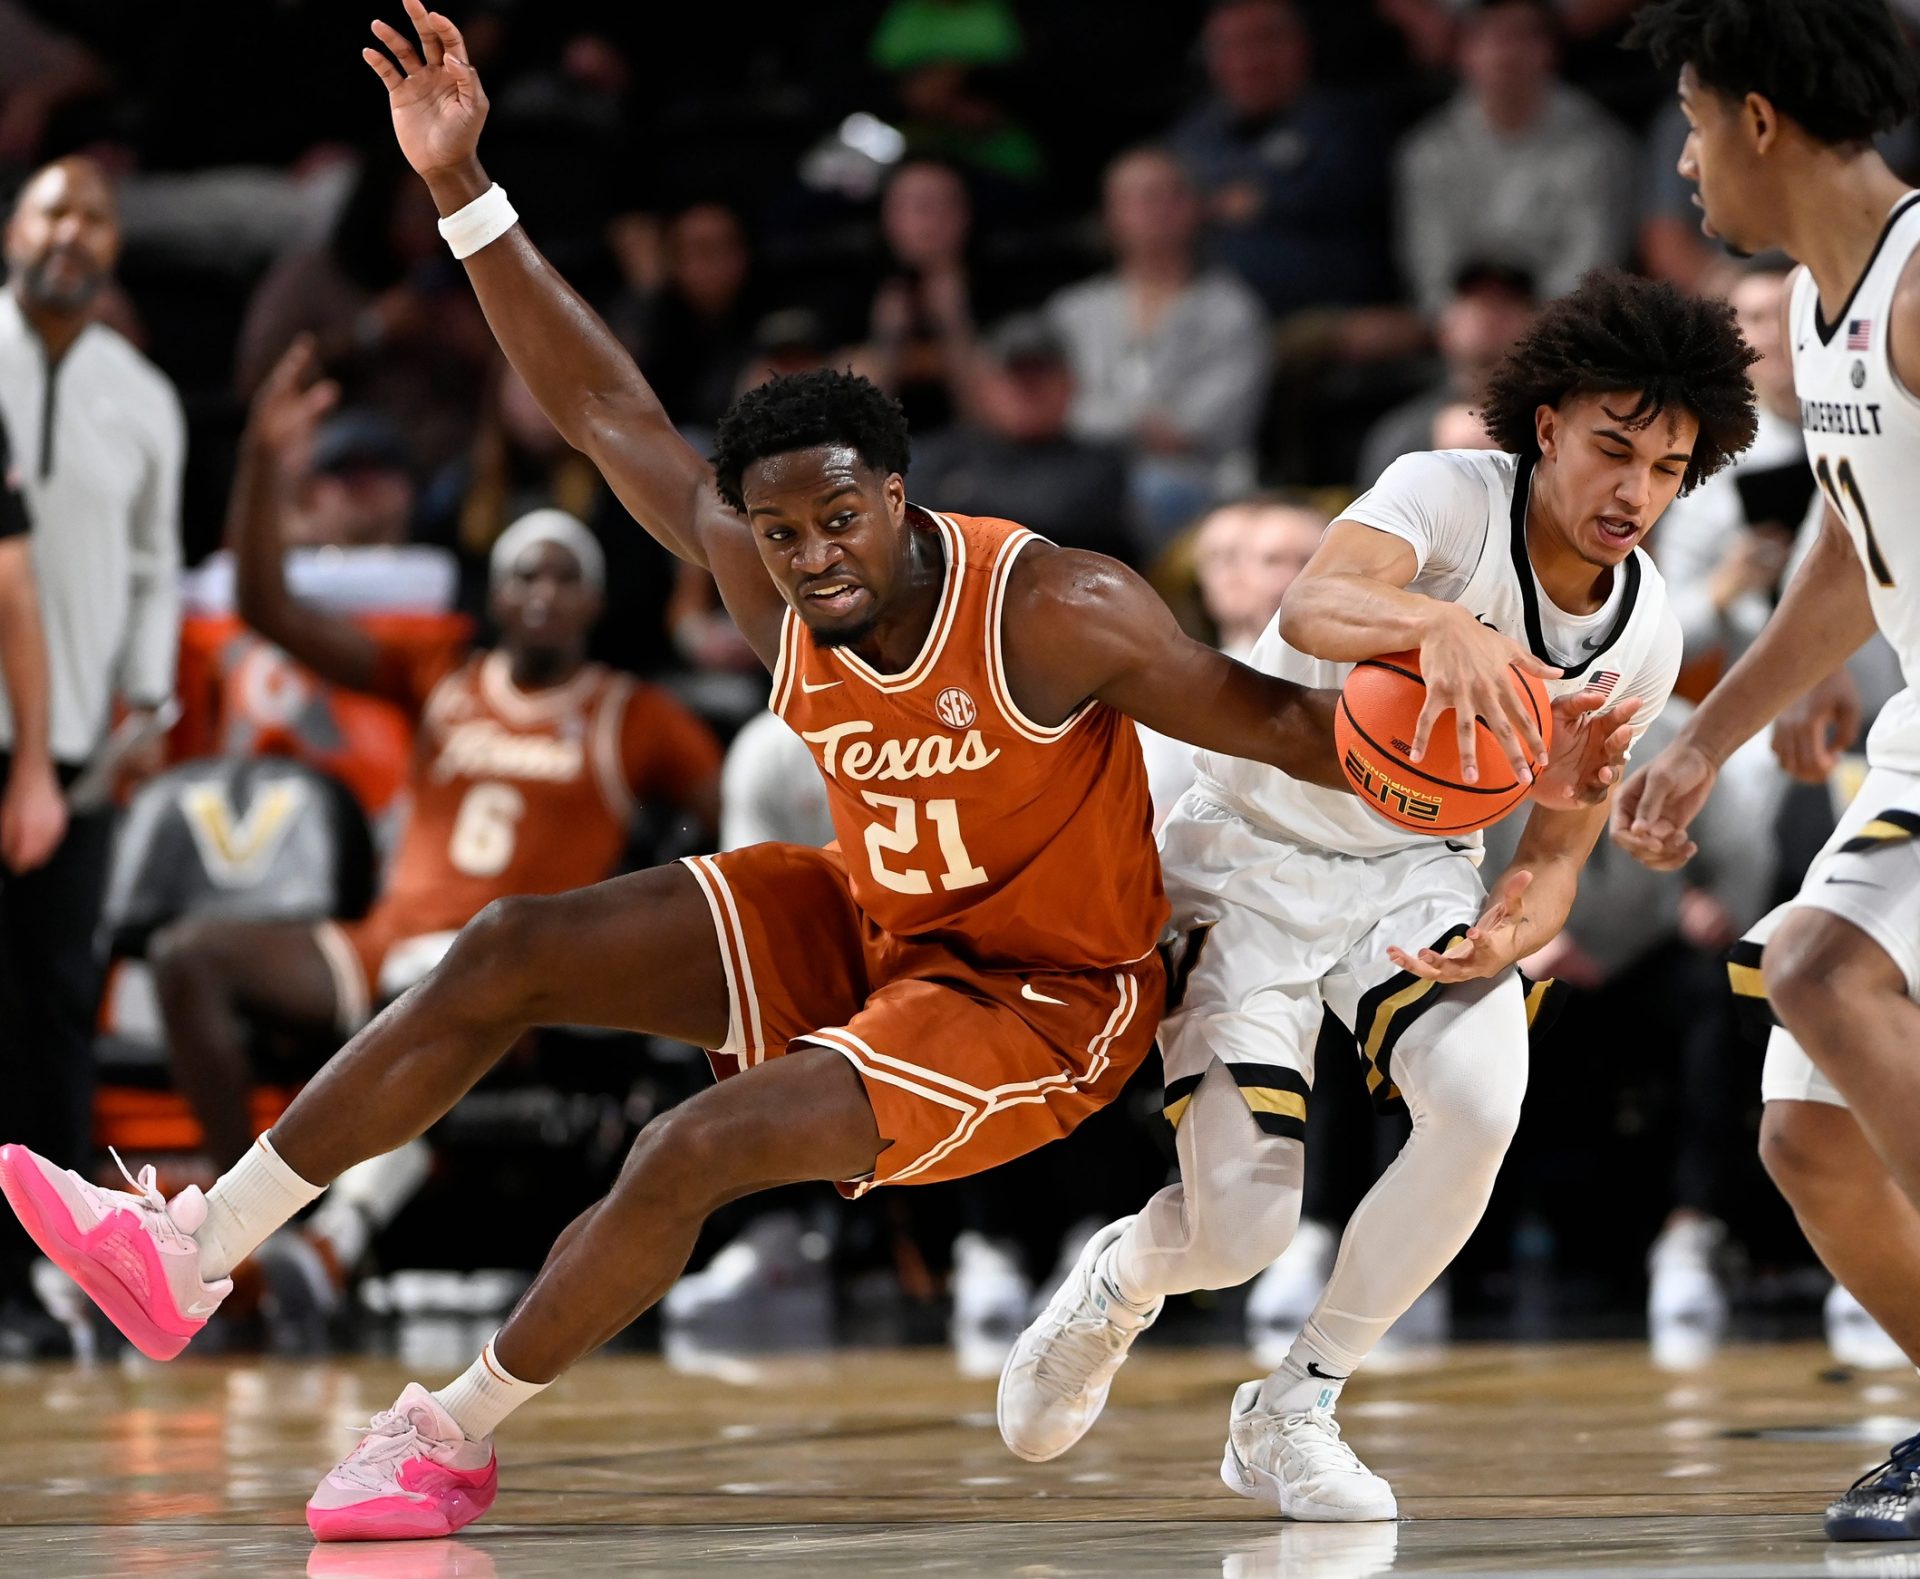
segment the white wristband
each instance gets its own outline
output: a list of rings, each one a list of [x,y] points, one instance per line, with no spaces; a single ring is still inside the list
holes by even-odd
[[[479,196],[454,213],[438,220],[438,229],[457,259],[465,259],[500,237],[518,222],[518,216],[502,188],[496,182]]]

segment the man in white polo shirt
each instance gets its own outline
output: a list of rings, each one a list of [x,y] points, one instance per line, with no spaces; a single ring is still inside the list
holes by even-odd
[[[94,319],[94,305],[114,266],[121,239],[111,187],[92,161],[67,158],[36,172],[24,186],[5,230],[7,288],[0,295],[0,406],[27,507],[48,659],[51,751],[61,782],[70,784],[106,739],[116,699],[137,714],[156,710],[172,696],[178,632],[179,496],[186,435],[181,407],[170,382],[120,335]],[[92,1034],[100,977],[94,941],[110,856],[110,815],[77,810],[52,856],[32,871],[0,873],[0,951],[18,999],[0,1043],[0,1086],[19,1122],[67,1165],[83,1166],[90,1127]],[[0,1246],[0,1301],[21,1291],[27,1242],[8,1225]],[[18,736],[5,685],[0,685],[0,754],[11,755]]]

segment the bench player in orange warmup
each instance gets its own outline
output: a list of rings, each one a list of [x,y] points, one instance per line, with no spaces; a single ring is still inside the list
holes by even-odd
[[[740,398],[721,424],[713,468],[683,442],[626,352],[537,252],[475,157],[487,102],[453,23],[407,0],[419,47],[381,22],[367,60],[386,84],[401,148],[428,184],[500,343],[560,431],[594,460],[637,520],[682,558],[710,569],[738,626],[774,675],[773,708],[808,741],[826,780],[838,849],[765,844],[616,879],[576,893],[489,905],[430,977],[354,1038],[207,1197],[100,1191],[16,1148],[0,1148],[0,1183],[35,1235],[148,1353],[177,1353],[224,1294],[227,1269],[350,1165],[403,1144],[448,1110],[527,1025],[565,1020],[653,1032],[712,1048],[718,1083],[645,1129],[611,1192],[566,1229],[528,1293],[467,1373],[436,1394],[412,1383],[314,1493],[307,1520],[323,1540],[447,1535],[495,1499],[494,1427],[655,1302],[680,1272],[708,1213],[775,1183],[832,1179],[848,1194],[981,1171],[1062,1135],[1115,1094],[1149,1048],[1165,989],[1155,946],[1166,918],[1143,768],[1129,716],[1175,737],[1342,787],[1331,743],[1331,695],[1259,674],[1186,637],[1146,583],[1102,556],[1058,549],[1010,522],[948,517],[906,502],[907,430],[897,405],[864,380],[830,371],[778,379]],[[1564,805],[1597,798],[1623,758],[1624,733],[1581,732],[1576,706],[1556,720],[1567,744],[1535,792]]]
[[[312,379],[318,363],[304,339],[288,350],[255,397],[230,506],[229,538],[235,550],[242,612],[254,628],[331,685],[390,699],[415,720],[406,823],[374,907],[360,920],[308,922],[193,918],[160,933],[152,950],[175,1078],[205,1130],[207,1150],[220,1168],[236,1162],[251,1145],[246,1017],[357,1032],[396,987],[382,982],[398,969],[409,986],[462,926],[494,899],[583,887],[615,871],[638,803],[657,800],[693,816],[710,837],[717,829],[720,749],[708,728],[664,691],[587,659],[588,639],[602,611],[603,560],[599,545],[578,521],[556,510],[533,511],[517,520],[493,546],[489,608],[501,639],[492,651],[390,639],[293,594],[286,582],[283,513],[292,478],[288,459],[307,447],[335,388]]]

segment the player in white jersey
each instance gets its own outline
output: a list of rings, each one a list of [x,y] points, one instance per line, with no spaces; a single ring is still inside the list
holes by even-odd
[[[1092,1424],[1127,1348],[1171,1293],[1233,1286],[1262,1271],[1289,1243],[1300,1217],[1305,1113],[1324,1006],[1354,1034],[1376,1100],[1410,1108],[1413,1136],[1351,1217],[1327,1289],[1279,1369],[1235,1394],[1222,1473],[1228,1487],[1306,1520],[1392,1519],[1393,1493],[1342,1441],[1332,1413],[1343,1382],[1456,1254],[1479,1220],[1516,1124],[1526,1081],[1529,1019],[1545,988],[1523,983],[1514,966],[1560,931],[1607,805],[1573,807],[1537,792],[1513,864],[1483,887],[1479,835],[1441,840],[1400,829],[1347,798],[1218,754],[1203,754],[1198,778],[1162,831],[1162,860],[1177,930],[1161,1044],[1182,1176],[1133,1217],[1104,1229],[1009,1359],[999,1392],[1001,1432],[1016,1454],[1042,1460],[1065,1450]],[[1541,675],[1557,698],[1611,699],[1587,727],[1638,733],[1661,712],[1679,668],[1682,638],[1657,569],[1639,545],[1669,502],[1750,444],[1755,426],[1748,349],[1726,305],[1688,300],[1666,286],[1601,272],[1545,310],[1494,376],[1484,418],[1501,451],[1439,451],[1405,456],[1335,522],[1249,658],[1262,671],[1331,688],[1363,657],[1417,647],[1429,695],[1411,743],[1421,753],[1433,728],[1487,719],[1519,773],[1537,749],[1509,665]]]
[[[1871,139],[1907,119],[1920,103],[1913,60],[1884,0],[1656,0],[1638,15],[1634,37],[1677,82],[1690,129],[1679,170],[1697,185],[1705,232],[1744,254],[1778,247],[1798,261],[1787,326],[1810,463],[1829,504],[1823,530],[1762,634],[1663,753],[1624,787],[1614,814],[1615,840],[1653,866],[1679,866],[1693,851],[1686,832],[1729,754],[1789,704],[1823,682],[1878,628],[1899,654],[1908,688],[1885,705],[1867,743],[1870,773],[1797,897],[1734,952],[1734,989],[1768,998],[1777,1021],[1764,1063],[1762,1156],[1823,1262],[1916,1362],[1920,1352],[1920,968],[1920,697],[1920,523],[1920,200],[1875,153]],[[1920,1537],[1920,1437],[1911,1437],[1827,1511],[1827,1530],[1835,1539]],[[1851,744],[1819,733],[1825,757]]]

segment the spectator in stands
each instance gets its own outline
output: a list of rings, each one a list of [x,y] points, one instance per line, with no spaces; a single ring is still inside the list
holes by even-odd
[[[395,545],[407,540],[414,511],[416,488],[403,435],[396,424],[381,411],[363,408],[332,413],[316,433],[306,465],[292,470],[298,482],[288,508],[287,540],[294,545],[368,546]]]
[[[349,403],[382,409],[401,424],[416,465],[429,474],[453,459],[468,443],[495,348],[463,273],[438,235],[432,200],[396,159],[376,155],[367,162],[325,245],[287,252],[263,278],[246,311],[236,363],[239,392],[249,397],[299,332],[313,334],[322,362],[337,378]]]
[[[933,432],[953,420],[956,412],[955,381],[961,373],[953,335],[957,327],[977,320],[991,305],[976,301],[978,283],[968,255],[973,213],[966,186],[952,167],[918,159],[901,166],[883,192],[880,217],[887,263],[871,300],[867,343],[861,357],[863,371],[900,400],[916,435]]]
[[[27,181],[5,230],[8,287],[0,297],[0,415],[15,445],[35,542],[35,561],[51,676],[50,751],[66,781],[103,750],[116,701],[130,710],[125,739],[153,735],[137,765],[158,766],[157,712],[172,697],[178,628],[179,500],[186,437],[182,409],[169,380],[93,314],[118,258],[119,236],[113,193],[100,168],[77,157],[48,165]],[[92,1037],[101,972],[94,942],[110,857],[111,815],[98,808],[74,815],[52,856],[32,872],[8,877],[0,944],[18,999],[0,1036],[0,1079],[17,1131],[63,1165],[85,1167],[89,1160]],[[0,1279],[16,1280],[26,1242],[6,1226]],[[0,751],[32,746],[0,707]]]
[[[1363,490],[1372,486],[1392,461],[1410,452],[1448,447],[1436,438],[1436,422],[1447,408],[1459,405],[1477,408],[1492,370],[1530,322],[1537,304],[1532,279],[1522,270],[1496,263],[1470,262],[1455,276],[1450,297],[1435,323],[1434,332],[1441,365],[1431,385],[1379,419],[1366,435],[1355,486]]]
[[[1252,440],[1265,397],[1270,360],[1266,321],[1257,295],[1229,270],[1201,268],[1197,256],[1200,202],[1173,156],[1150,147],[1125,153],[1108,166],[1103,209],[1116,269],[1060,292],[1047,304],[1047,316],[1067,347],[1076,386],[1069,427],[1081,439],[1127,446],[1135,516],[1149,542],[1160,545],[1217,497],[1244,489],[1253,480]]]
[[[1330,518],[1304,495],[1277,493],[1259,495],[1218,507],[1203,518],[1192,532],[1193,574],[1201,609],[1212,628],[1214,643],[1224,654],[1245,661],[1277,612],[1286,592],[1315,551]],[[1163,821],[1194,778],[1194,747],[1142,727],[1137,728],[1147,768],[1156,825]]]
[[[1456,57],[1463,87],[1454,99],[1410,134],[1399,155],[1397,179],[1398,228],[1403,270],[1422,311],[1437,316],[1462,265],[1473,259],[1498,259],[1530,271],[1543,298],[1569,291],[1587,269],[1625,260],[1633,212],[1630,185],[1636,167],[1630,138],[1600,107],[1556,77],[1557,21],[1549,0],[1478,0],[1462,23]]]
[[[1208,16],[1201,36],[1211,95],[1168,133],[1167,148],[1179,158],[1202,199],[1212,257],[1239,273],[1276,317],[1315,305],[1378,303],[1394,291],[1388,234],[1389,160],[1381,113],[1360,99],[1331,92],[1313,83],[1312,40],[1292,0],[1219,0]]]
[[[1127,463],[1118,445],[1076,439],[1068,429],[1075,391],[1073,371],[1060,336],[1041,315],[1024,313],[1006,321],[984,347],[964,351],[971,367],[963,403],[969,420],[922,440],[916,437],[913,473],[915,490],[956,513],[1011,518],[1063,546],[1091,549],[1131,561],[1136,557],[1128,532]]]
[[[672,217],[656,245],[629,249],[628,298],[616,307],[612,319],[635,353],[664,406],[683,430],[711,430],[733,397],[753,346],[757,312],[748,237],[737,213],[720,202],[696,202]]]
[[[1681,621],[1687,664],[1710,659],[1721,669],[1740,658],[1772,613],[1792,548],[1817,494],[1807,463],[1790,357],[1783,334],[1788,275],[1783,263],[1758,263],[1736,281],[1728,295],[1746,339],[1761,356],[1750,371],[1757,395],[1758,427],[1753,445],[1720,473],[1671,505],[1651,543],[1666,578],[1671,605]]]
[[[366,919],[342,925],[189,919],[160,934],[151,951],[176,1079],[202,1124],[215,1162],[230,1163],[249,1147],[247,1021],[254,1017],[350,1032],[365,1022],[387,988],[411,983],[483,905],[506,894],[555,892],[606,877],[625,849],[635,803],[662,797],[697,819],[709,841],[717,821],[719,750],[709,731],[662,693],[584,659],[588,634],[601,609],[602,559],[596,542],[576,519],[549,509],[523,517],[493,545],[493,610],[502,644],[493,652],[429,659],[289,595],[283,571],[285,462],[303,447],[335,387],[307,382],[316,366],[312,344],[302,338],[279,363],[255,401],[235,486],[231,532],[239,564],[240,608],[251,625],[333,684],[390,696],[419,719],[410,819],[380,897]]]
[[[464,600],[470,607],[484,601],[487,561],[493,545],[510,522],[532,509],[551,506],[588,520],[607,491],[595,467],[563,440],[507,362],[496,354],[491,364],[478,423],[466,452],[439,472],[428,485],[421,507],[419,537],[453,548],[462,558]]]
[[[1030,183],[1044,172],[1045,151],[982,79],[982,73],[1014,66],[1026,55],[1026,42],[1011,0],[895,0],[881,16],[868,49],[872,64],[891,78],[900,121],[913,155],[947,160],[1006,182]]]

